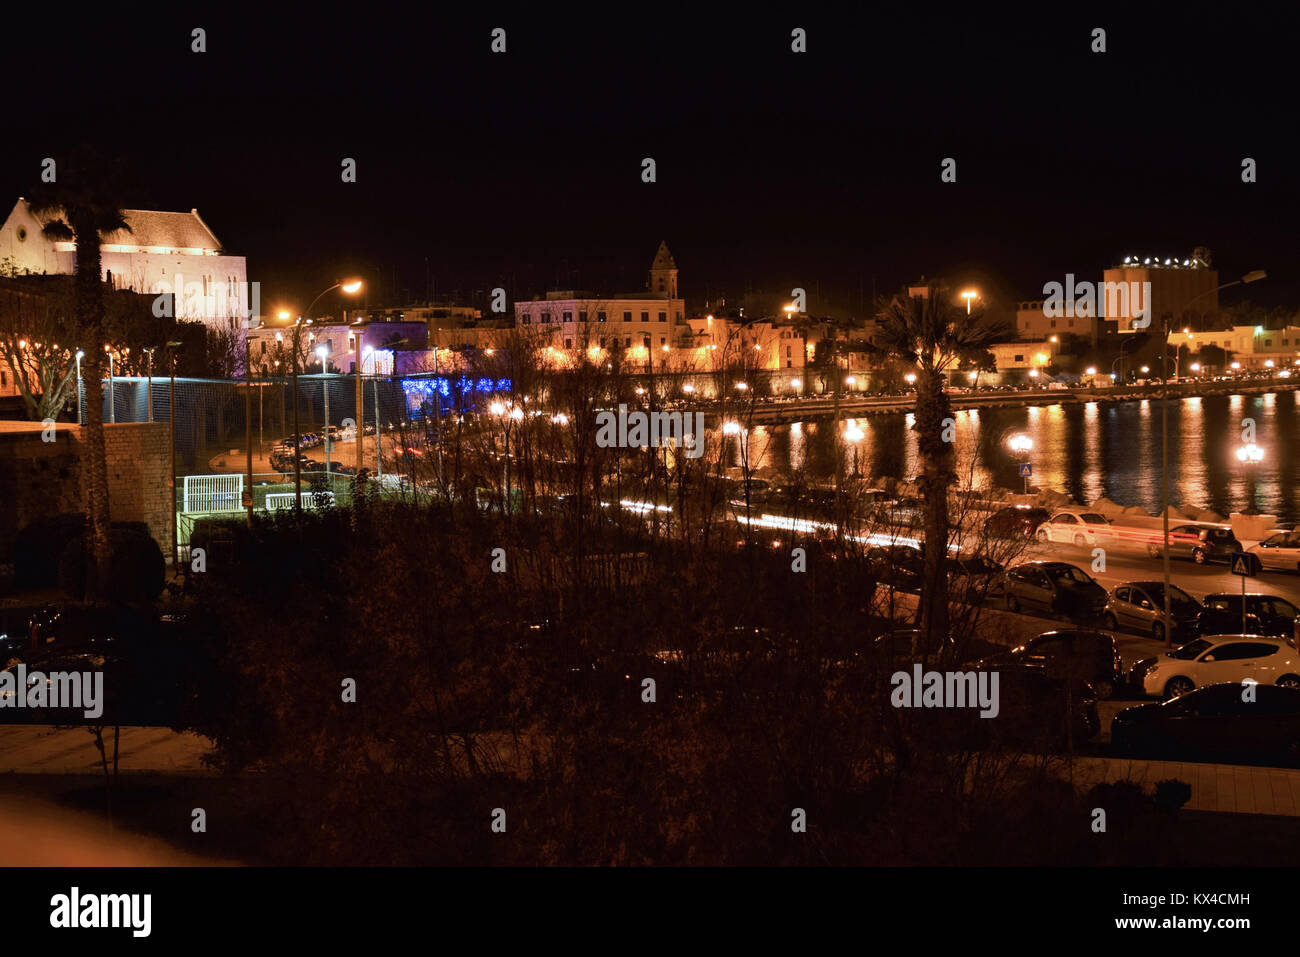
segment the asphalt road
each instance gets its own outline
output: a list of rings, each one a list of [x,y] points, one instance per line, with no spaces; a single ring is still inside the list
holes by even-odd
[[[1048,560],[1067,561],[1083,569],[1109,590],[1125,582],[1141,580],[1162,580],[1163,560],[1147,556],[1145,546],[1127,544],[1105,544],[1105,572],[1093,570],[1092,546],[1079,547],[1065,544],[1034,544],[1025,560]],[[1232,574],[1226,564],[1195,565],[1190,559],[1170,558],[1171,582],[1201,601],[1207,594],[1223,592],[1241,593],[1241,577]],[[1280,596],[1300,606],[1300,574],[1264,570],[1258,577],[1246,578],[1246,590]]]

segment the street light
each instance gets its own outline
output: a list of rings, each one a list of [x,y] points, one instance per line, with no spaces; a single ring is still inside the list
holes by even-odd
[[[1008,438],[1006,444],[1010,451],[1023,459],[1024,463],[1028,463],[1028,458],[1034,447],[1034,443],[1031,437],[1024,433],[1015,433]],[[1022,475],[1024,483],[1024,494],[1029,495],[1029,475]]]
[[[77,388],[78,426],[82,424],[83,411],[81,361],[84,355],[84,350],[78,349],[75,354],[76,364]]]
[[[317,347],[316,354],[320,361],[322,370],[323,411],[324,417],[324,446],[326,461],[326,478],[332,482],[331,473],[331,440],[329,432],[330,422],[327,371],[327,363],[328,351],[324,345]]]
[[[848,419],[845,428],[843,435],[845,440],[853,444],[853,474],[856,478],[859,474],[858,459],[858,447],[865,435],[863,431],[857,423],[856,419]]]
[[[961,298],[966,299],[966,307],[968,316],[971,315],[972,307],[972,303],[978,296],[978,292],[972,288],[961,292]]]

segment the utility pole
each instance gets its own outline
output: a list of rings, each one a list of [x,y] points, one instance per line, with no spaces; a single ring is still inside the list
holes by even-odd
[[[251,337],[245,329],[245,376],[246,472],[246,485],[244,493],[244,504],[247,510],[248,527],[252,528],[254,517],[253,471],[253,455],[251,437]]]
[[[292,340],[292,374],[294,450],[295,517],[297,521],[301,521],[302,502],[301,489],[301,439],[299,415],[298,378],[298,352],[299,354],[302,317],[295,324]]]

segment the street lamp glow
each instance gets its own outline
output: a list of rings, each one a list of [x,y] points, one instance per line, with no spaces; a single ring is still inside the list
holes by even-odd
[[[353,280],[342,284],[341,288],[344,293],[353,294],[359,292],[362,287],[362,281],[358,279],[359,280]]]
[[[683,385],[683,392],[689,394],[693,393],[695,389],[692,383],[687,383]]]
[[[844,437],[847,441],[856,443],[862,440],[865,435],[863,431],[858,425],[855,419],[849,419],[846,423]]]
[[[802,384],[800,379],[796,379],[791,380],[790,384],[792,389],[796,391],[800,389]]]
[[[1008,447],[1011,451],[1019,453],[1027,453],[1032,451],[1034,443],[1031,437],[1022,433],[1017,433],[1008,439]]]
[[[568,418],[566,414],[561,412],[552,416],[551,421],[556,424],[563,425],[568,424]]]
[[[1039,370],[1036,368],[1031,368],[1028,373],[1030,377],[1035,379],[1039,377]]]
[[[291,313],[286,310],[280,310],[278,313],[278,318],[285,321],[289,320],[291,317]]]
[[[1147,374],[1150,370],[1148,366],[1144,365],[1143,365],[1140,370],[1143,374]]]
[[[961,292],[961,298],[966,299],[967,314],[970,315],[971,311],[972,303],[978,296],[977,290],[972,289],[968,289]]]
[[[978,375],[978,370],[971,370],[967,375],[969,381],[973,383],[977,381]]]
[[[328,351],[324,345],[316,347],[318,348],[315,351],[316,356],[323,361],[326,357],[328,355]]]
[[[907,373],[904,378],[910,384],[915,384],[917,377],[915,373]]]
[[[744,391],[748,389],[748,384],[743,381],[738,381],[735,385],[736,390]]]
[[[1090,366],[1085,369],[1085,374],[1089,376],[1096,376],[1096,368]]]
[[[517,406],[511,409],[510,416],[511,418],[517,421],[524,418],[524,410],[520,407]]]
[[[1256,464],[1263,460],[1264,454],[1263,449],[1254,443],[1239,447],[1236,451],[1236,456],[1240,462],[1250,464]]]
[[[505,407],[503,403],[498,401],[490,403],[489,407],[490,413],[496,416],[502,416],[505,412]]]
[[[1234,370],[1240,370],[1241,366],[1240,362],[1236,361],[1231,363],[1231,368]]]
[[[1275,364],[1274,360],[1270,359],[1266,360],[1264,364],[1266,368],[1273,368]]]
[[[1190,367],[1191,371],[1196,372],[1200,372],[1201,368],[1200,364],[1193,362]]]
[[[845,382],[849,386],[855,386],[857,381],[855,376],[850,375],[846,377]]]
[[[736,435],[741,433],[742,429],[739,423],[732,421],[726,421],[723,426],[723,433],[727,435]]]

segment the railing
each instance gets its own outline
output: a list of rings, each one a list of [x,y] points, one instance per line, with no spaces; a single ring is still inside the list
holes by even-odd
[[[244,474],[221,474],[219,475],[193,475],[184,477],[182,511],[189,513],[202,512],[235,511],[242,507],[242,495],[244,488]]]

